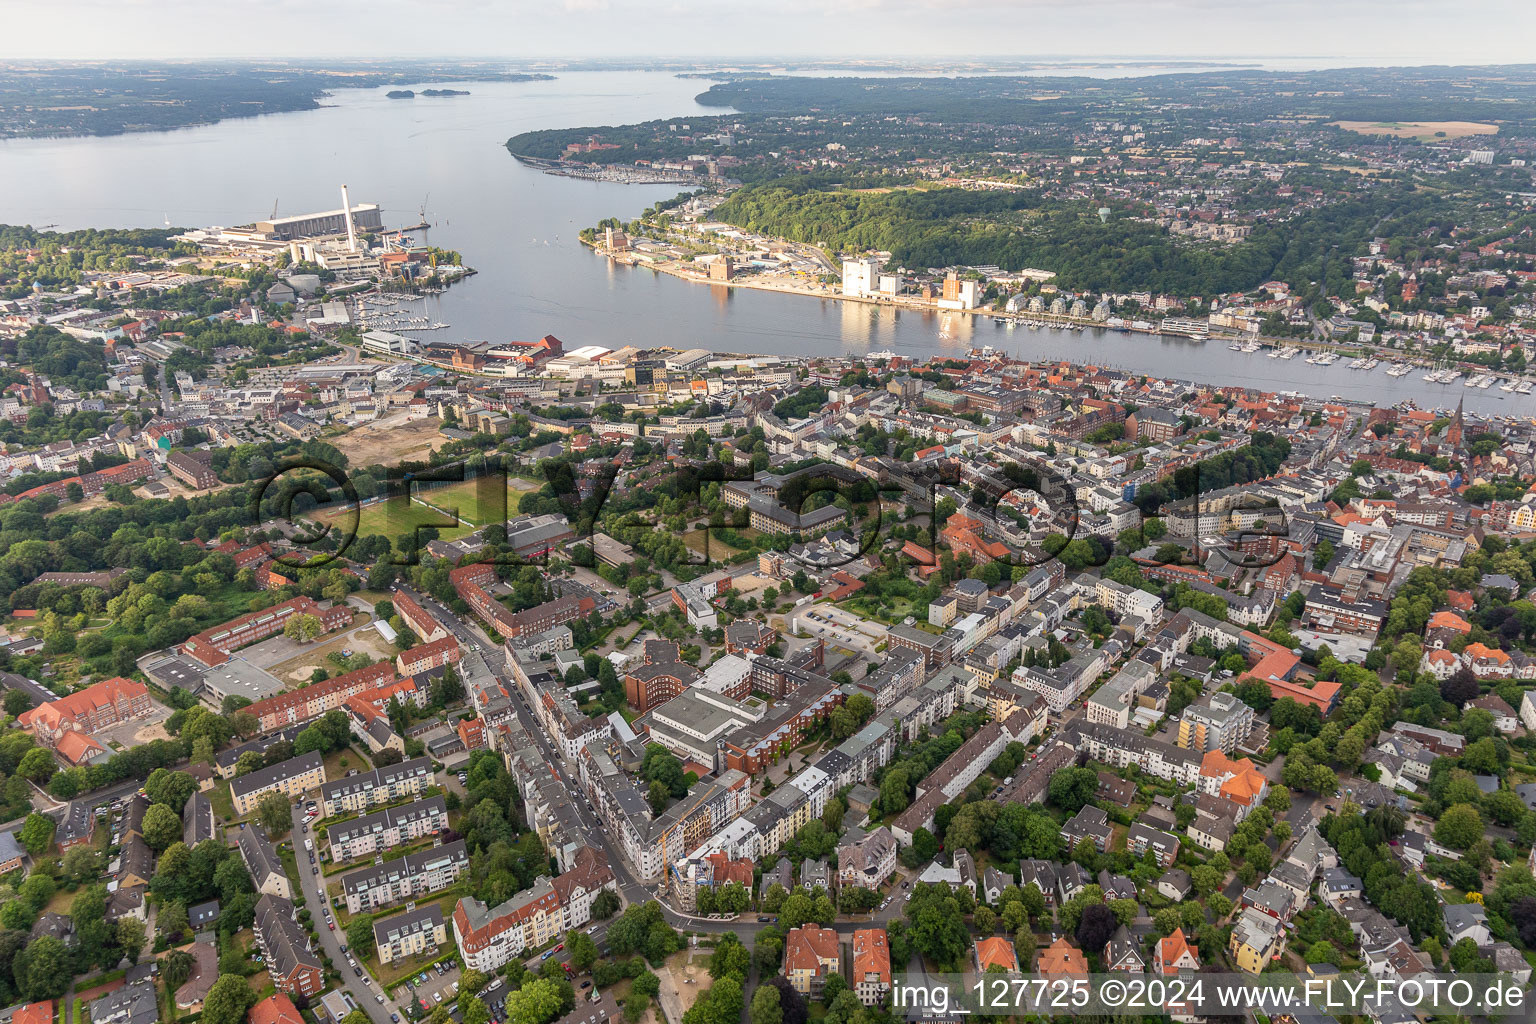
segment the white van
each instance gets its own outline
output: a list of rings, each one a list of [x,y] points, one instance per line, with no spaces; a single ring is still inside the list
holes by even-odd
[[[313,843],[312,839],[306,839],[305,843],[305,847],[306,851],[313,851]]]

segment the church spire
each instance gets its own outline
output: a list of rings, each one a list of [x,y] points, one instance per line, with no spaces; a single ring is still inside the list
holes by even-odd
[[[1459,398],[1457,408],[1451,423],[1446,430],[1446,442],[1454,448],[1460,448],[1462,443],[1464,428],[1464,419],[1463,412],[1464,396]]]

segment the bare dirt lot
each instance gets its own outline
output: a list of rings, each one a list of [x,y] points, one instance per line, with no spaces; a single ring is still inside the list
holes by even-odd
[[[782,581],[755,572],[736,578],[732,581],[732,591],[744,594],[750,594],[767,588],[771,586],[780,586]]]
[[[424,460],[427,455],[446,444],[449,439],[438,432],[441,421],[434,417],[406,421],[403,414],[395,414],[335,437],[325,439],[343,453],[354,467],[374,465],[393,465],[406,460]]]
[[[308,646],[297,656],[272,667],[267,671],[289,685],[308,682],[315,668],[323,667],[330,671],[336,671],[339,667],[327,657],[330,653],[348,650],[354,653],[365,652],[378,661],[394,658],[394,652],[370,623],[329,641]]]
[[[665,968],[676,988],[681,1012],[685,1012],[693,1006],[702,990],[707,990],[711,983],[708,971],[708,961],[711,950],[694,948],[678,952],[667,958]]]
[[[1345,130],[1367,135],[1388,135],[1399,138],[1457,138],[1497,134],[1500,128],[1494,124],[1464,121],[1384,122],[1339,121],[1332,124]]]

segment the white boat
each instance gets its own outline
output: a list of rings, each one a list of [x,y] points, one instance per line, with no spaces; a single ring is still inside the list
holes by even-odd
[[[1527,395],[1531,393],[1534,385],[1532,381],[1526,380],[1520,383],[1515,389],[1515,393],[1522,395]]]
[[[1515,380],[1511,379],[1500,386],[1500,390],[1504,392],[1511,392],[1515,391],[1517,384]]]
[[[1280,351],[1279,358],[1288,360],[1296,356],[1301,350],[1297,347],[1286,347]]]
[[[896,358],[896,353],[891,350],[887,349],[869,353],[867,358],[874,359],[883,359],[888,360]]]
[[[1281,354],[1282,349],[1273,347],[1272,346],[1267,353],[1268,358],[1278,358]]]

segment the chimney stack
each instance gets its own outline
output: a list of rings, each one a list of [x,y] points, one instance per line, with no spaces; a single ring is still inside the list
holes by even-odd
[[[344,216],[347,228],[348,242],[348,252],[357,252],[357,241],[355,227],[350,204],[347,185],[342,183],[341,190]]]

